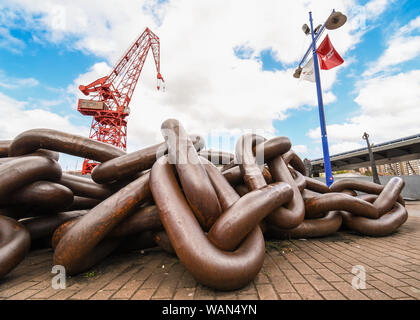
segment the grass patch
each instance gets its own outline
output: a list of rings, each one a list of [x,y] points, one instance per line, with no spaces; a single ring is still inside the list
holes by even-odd
[[[85,278],[91,278],[95,277],[96,273],[95,271],[90,271],[85,274]]]
[[[265,242],[266,248],[266,252],[270,251],[271,250],[276,250],[283,254],[289,252],[293,252],[293,249],[286,246],[283,242],[273,241],[267,241]]]

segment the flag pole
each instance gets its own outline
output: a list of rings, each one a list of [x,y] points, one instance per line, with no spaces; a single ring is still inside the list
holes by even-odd
[[[314,30],[313,25],[312,12],[309,12],[310,26],[311,29],[312,43],[313,59],[314,63],[316,86],[317,89],[318,105],[320,122],[322,141],[324,160],[324,166],[326,177],[326,183],[329,187],[334,181],[334,177],[333,179],[330,158],[326,128],[326,124],[325,117],[322,94],[320,75],[319,68],[317,50],[316,46],[316,42],[317,38],[315,38]]]

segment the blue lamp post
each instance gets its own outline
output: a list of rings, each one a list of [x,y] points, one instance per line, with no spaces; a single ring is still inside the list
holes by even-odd
[[[314,31],[313,25],[312,12],[309,12],[310,30],[308,26],[304,25],[303,29],[306,34],[311,33],[312,42],[301,61],[298,68],[295,73],[294,77],[299,78],[302,70],[301,66],[312,50],[313,58],[317,93],[319,114],[321,132],[324,161],[324,166],[326,177],[326,182],[329,187],[334,181],[332,173],[328,142],[326,127],[326,123],[323,103],[321,83],[318,61],[317,48],[316,43],[325,29],[325,28],[331,30],[341,27],[346,21],[346,17],[342,14],[333,10],[326,22],[321,27],[317,27]]]

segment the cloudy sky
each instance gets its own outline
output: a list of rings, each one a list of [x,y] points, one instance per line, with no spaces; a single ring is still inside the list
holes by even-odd
[[[156,91],[156,74],[153,59],[149,56],[132,101],[128,129],[128,152],[161,141],[160,125],[166,118],[178,118],[188,131],[201,134],[207,138],[210,147],[232,151],[232,141],[245,131],[253,130],[268,137],[283,135],[290,137],[296,151],[303,157],[314,159],[322,156],[315,84],[292,78],[293,73],[311,40],[300,31],[302,24],[308,22],[308,12],[313,11],[315,25],[323,23],[333,8],[346,14],[349,20],[341,29],[327,32],[332,42],[346,62],[339,67],[321,73],[331,155],[364,146],[363,132],[368,131],[374,144],[420,133],[420,4],[418,0],[372,0],[368,1],[346,0],[325,1],[305,0],[285,1],[271,0],[240,1],[230,0],[42,0],[0,0],[0,139],[11,139],[23,130],[46,127],[89,136],[91,119],[77,113],[78,84],[87,84],[107,74],[129,46],[148,25],[161,39],[161,71],[167,82],[166,93]],[[64,156],[61,164],[68,169],[81,166],[82,160]]]

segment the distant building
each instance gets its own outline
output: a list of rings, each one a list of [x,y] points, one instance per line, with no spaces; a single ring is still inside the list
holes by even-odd
[[[397,175],[395,176],[410,175],[420,175],[420,160],[413,160],[411,161],[407,161],[388,164],[380,165],[377,166],[378,175],[382,176]],[[364,175],[371,175],[371,168],[370,167],[366,168],[359,168],[359,172]]]

